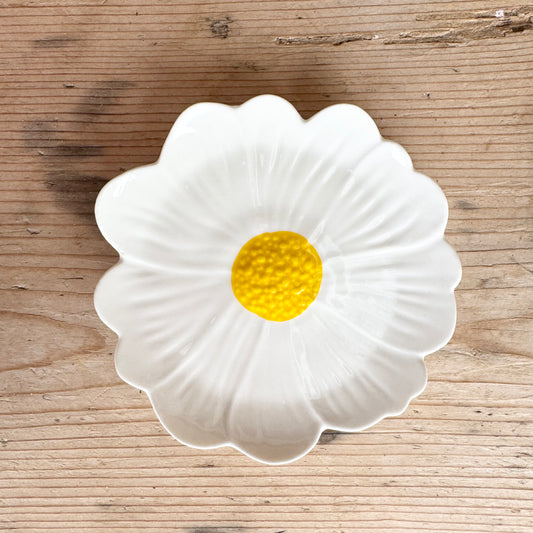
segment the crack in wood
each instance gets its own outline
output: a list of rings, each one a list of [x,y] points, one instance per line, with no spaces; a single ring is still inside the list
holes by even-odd
[[[438,43],[451,44],[458,44],[481,39],[500,38],[512,33],[522,32],[533,28],[533,8],[525,6],[515,8],[490,11],[445,13],[447,12],[432,13],[416,15],[415,20],[419,22],[427,22],[436,21],[449,22],[449,27],[440,27],[432,29],[406,31],[389,36],[378,35],[370,32],[347,32],[331,34],[292,36],[280,36],[276,38],[276,45],[299,45],[328,44],[336,46],[346,43],[359,41],[380,40],[384,45],[397,44]]]
[[[206,526],[205,526],[195,527],[186,529],[186,533],[241,533],[248,530],[249,528],[241,526],[233,527]],[[250,527],[250,532],[252,529]]]
[[[454,23],[448,28],[437,28],[433,30],[404,32],[395,37],[384,40],[384,44],[425,43],[437,43],[454,44],[483,39],[504,37],[510,33],[522,32],[533,28],[532,9],[528,7],[521,7],[513,9],[501,9],[493,11],[446,13],[433,13],[416,16],[416,21],[449,21]]]
[[[330,44],[337,46],[345,43],[366,40],[370,40],[374,38],[374,36],[370,34],[358,33],[339,33],[341,34],[323,35],[293,36],[285,37],[277,37],[276,43],[280,45],[295,45],[318,44]]]

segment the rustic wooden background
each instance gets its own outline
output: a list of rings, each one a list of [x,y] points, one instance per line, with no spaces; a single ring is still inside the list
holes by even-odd
[[[533,269],[531,196],[533,181],[533,8],[490,1],[357,0],[257,1],[99,0],[1,1],[0,156],[0,335],[0,530],[28,533],[90,532],[225,533],[532,532],[533,528],[532,435]],[[465,274],[457,294],[459,318],[456,334],[448,347],[427,358],[430,385],[405,413],[358,434],[327,434],[307,457],[289,466],[271,467],[256,463],[230,449],[196,451],[176,443],[157,422],[145,394],[120,382],[114,370],[112,351],[117,338],[98,321],[91,298],[97,280],[117,259],[94,225],[93,202],[102,184],[125,169],[154,161],[173,120],[187,105],[207,99],[236,105],[259,93],[275,93],[290,99],[306,117],[333,102],[350,102],[362,106],[375,118],[384,135],[406,146],[418,169],[432,176],[446,192],[451,207],[447,238],[460,254]]]

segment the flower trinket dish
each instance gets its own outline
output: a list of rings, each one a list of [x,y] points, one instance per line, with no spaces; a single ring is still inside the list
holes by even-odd
[[[310,451],[324,429],[354,431],[367,428],[384,417],[401,413],[426,384],[424,356],[446,345],[454,330],[456,318],[454,291],[462,274],[457,255],[443,238],[449,209],[441,189],[430,179],[414,170],[408,154],[398,145],[383,139],[371,118],[360,108],[347,104],[332,105],[306,120],[283,98],[264,94],[236,107],[204,102],[187,108],[172,127],[157,163],[129,170],[108,183],[99,194],[95,209],[98,226],[108,242],[120,253],[120,261],[103,276],[95,291],[95,306],[100,317],[119,337],[114,359],[119,376],[127,383],[146,391],[162,424],[178,441],[197,448],[232,446],[259,461],[272,464],[290,462]]]

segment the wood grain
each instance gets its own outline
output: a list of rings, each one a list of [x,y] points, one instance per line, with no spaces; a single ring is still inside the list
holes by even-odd
[[[77,532],[239,533],[484,532],[525,533],[533,531],[532,428],[533,280],[532,223],[533,147],[533,7],[488,1],[348,0],[263,1],[91,0],[5,0],[0,11],[0,107],[0,338],[0,530],[28,533]],[[429,386],[405,413],[358,434],[327,434],[308,456],[289,466],[271,467],[258,464],[229,449],[197,452],[175,442],[157,422],[145,394],[122,383],[115,373],[112,354],[116,337],[97,320],[91,298],[97,280],[116,260],[116,255],[100,236],[93,219],[93,202],[102,184],[123,170],[155,160],[173,120],[187,106],[202,99],[237,104],[259,93],[275,93],[290,99],[305,117],[334,102],[350,102],[362,106],[374,117],[384,135],[406,146],[417,168],[433,177],[445,191],[451,207],[446,238],[459,252],[465,271],[457,295],[459,319],[456,334],[447,347],[427,358]]]

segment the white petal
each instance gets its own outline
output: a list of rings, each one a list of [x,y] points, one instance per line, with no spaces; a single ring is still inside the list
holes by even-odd
[[[422,241],[435,240],[442,238],[446,224],[448,211],[446,199],[440,189],[433,181],[406,165],[405,151],[395,143],[382,142],[361,159],[350,174],[346,174],[343,186],[338,188],[338,195],[323,212],[324,221],[322,234],[331,241],[342,255],[383,253],[396,248],[417,247]]]
[[[228,416],[228,433],[236,446],[256,459],[271,463],[279,463],[293,460],[307,452],[315,443],[320,433],[320,420],[315,415],[308,399],[301,373],[301,369],[294,347],[290,322],[276,323],[263,321],[263,332],[252,352],[248,368],[234,396],[232,406]]]
[[[325,274],[318,300],[338,312],[368,335],[402,351],[423,356],[440,348],[448,341],[455,327],[456,309],[453,291],[459,281],[461,269],[457,256],[451,247],[442,240],[431,245],[412,251],[408,249],[402,253],[398,250],[395,254],[369,255],[339,257],[324,264]]]
[[[231,222],[250,222],[262,216],[254,210],[262,205],[259,188],[268,177],[272,164],[279,164],[279,146],[289,144],[289,154],[294,154],[297,148],[303,121],[292,105],[284,99],[270,95],[264,95],[250,100],[238,108],[234,108],[220,104],[202,103],[190,107],[178,118],[164,145],[159,163],[179,183],[187,182],[189,187],[196,188],[209,204],[209,214],[216,213],[221,208],[232,213]]]
[[[292,460],[308,451],[316,441],[320,432],[320,425],[306,397],[298,372],[298,367],[290,352],[290,340],[287,325],[269,323],[243,313],[241,308],[230,321],[225,319],[215,328],[203,337],[201,351],[166,379],[149,391],[155,409],[164,425],[182,442],[198,447],[231,445],[261,461],[276,463]]]
[[[426,372],[422,357],[403,353],[377,339],[370,338],[358,325],[354,325],[329,307],[322,304],[309,309],[306,319],[295,324],[302,363],[302,374],[306,380],[307,389],[316,413],[320,416],[325,427],[348,431],[364,429],[384,417],[402,412],[411,398],[422,391],[426,382]]]
[[[178,273],[197,272],[201,270],[218,271],[232,264],[238,245],[236,238],[229,227],[223,225],[214,205],[206,205],[207,199],[200,194],[196,196],[177,183],[156,164],[131,170],[109,182],[99,194],[95,209],[98,225],[104,236],[122,257],[160,268],[166,268]]]
[[[214,322],[208,325],[178,365],[170,369],[165,377],[147,388],[155,410],[165,427],[177,438],[184,443],[198,447],[209,447],[226,445],[233,441],[232,435],[228,434],[227,425],[228,414],[236,392],[241,386],[256,345],[260,341],[262,323],[241,307],[237,302],[233,300],[222,315]]]
[[[115,353],[117,370],[123,379],[141,388],[149,388],[167,376],[186,355],[191,346],[198,342],[213,323],[227,313],[227,307],[235,301],[228,280],[214,272],[206,277],[200,273],[178,274],[124,261],[106,273],[95,290],[95,306],[102,320],[121,336]]]
[[[323,214],[345,184],[346,177],[361,158],[381,140],[378,130],[368,115],[358,107],[349,105],[334,105],[322,111],[303,124],[293,120],[283,122],[281,115],[279,121],[282,126],[271,126],[271,130],[260,130],[264,135],[251,135],[245,145],[247,152],[254,154],[249,167],[254,169],[254,205],[257,215],[265,226],[263,231],[290,230],[309,236],[323,219]]]
[[[178,119],[167,139],[159,162],[173,185],[169,192],[185,215],[213,222],[225,238],[240,243],[233,255],[247,240],[260,233],[287,228],[286,224],[277,216],[282,190],[272,198],[265,200],[264,189],[268,187],[277,168],[289,166],[294,160],[304,122],[293,107],[286,101],[278,97],[266,95],[255,98],[236,108],[215,104],[198,104],[186,110]],[[296,177],[283,174],[283,181],[291,181]],[[285,152],[279,151],[282,145]]]
[[[263,95],[252,99],[237,107],[214,103],[200,103],[189,107],[177,119],[166,140],[160,158],[160,163],[170,170],[186,175],[191,168],[196,168],[199,163],[207,158],[216,160],[228,153],[239,151],[242,147],[241,142],[248,143],[270,145],[279,133],[300,127],[302,123],[301,117],[290,103],[279,97],[271,95]]]

